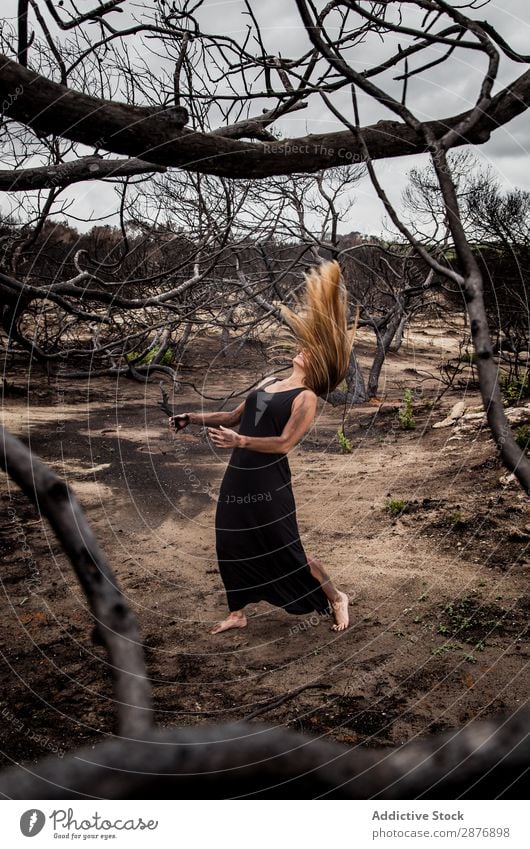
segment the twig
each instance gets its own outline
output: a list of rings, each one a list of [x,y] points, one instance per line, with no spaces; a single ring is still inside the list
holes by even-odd
[[[331,684],[316,683],[318,684],[308,684],[300,686],[295,690],[274,698],[263,706],[257,709],[251,713],[245,716],[243,721],[248,721],[255,718],[296,697],[304,691],[308,689],[331,689]]]

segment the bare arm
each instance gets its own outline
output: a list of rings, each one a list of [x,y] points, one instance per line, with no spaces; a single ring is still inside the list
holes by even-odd
[[[190,424],[194,424],[216,426],[223,426],[227,427],[238,423],[244,406],[244,401],[239,406],[232,411],[206,412],[186,412],[170,416],[168,423],[170,429],[181,430]]]
[[[305,390],[294,399],[291,410],[291,415],[280,436],[272,437],[256,437],[237,434],[237,440],[236,444],[240,447],[255,451],[266,453],[276,453],[287,454],[302,438],[309,429],[315,417],[318,398],[311,390]]]
[[[189,412],[183,413],[170,417],[169,424],[170,428],[175,425],[173,420],[177,418],[188,417],[183,425],[192,424],[214,426],[232,427],[240,423],[245,404],[243,400],[233,411],[205,412]],[[270,376],[261,381],[256,388],[258,388],[263,384],[270,380]]]
[[[228,427],[239,424],[244,407],[244,401],[231,411],[207,412],[191,412],[187,413],[190,424],[209,425],[222,425]]]

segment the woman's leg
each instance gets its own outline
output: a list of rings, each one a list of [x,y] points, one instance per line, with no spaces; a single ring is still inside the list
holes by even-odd
[[[348,609],[349,599],[347,594],[339,590],[333,583],[330,576],[322,562],[317,558],[307,554],[307,561],[311,573],[320,583],[324,592],[330,601],[335,622],[331,630],[338,631],[344,630],[348,627],[349,621]]]
[[[233,628],[244,628],[247,624],[247,619],[243,609],[239,610],[231,611],[227,617],[216,625],[213,628],[210,633],[215,634]]]

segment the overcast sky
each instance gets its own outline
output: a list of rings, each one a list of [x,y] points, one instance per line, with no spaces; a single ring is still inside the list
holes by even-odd
[[[457,113],[470,107],[475,101],[484,65],[484,59],[473,51],[459,51],[448,62],[411,80],[409,88],[409,103],[416,115],[425,120]],[[527,112],[493,134],[489,142],[473,149],[482,161],[491,165],[503,186],[530,188],[527,154],[530,144],[530,116]],[[294,0],[270,0],[266,3],[253,0],[252,5],[258,18],[267,51],[289,57],[298,55],[310,44],[301,24]],[[490,4],[470,14],[477,18],[488,20],[514,48],[526,53],[530,42],[530,0],[491,0]],[[62,195],[71,201],[72,224],[84,230],[91,225],[78,222],[74,217],[95,219],[101,216],[113,215],[118,204],[113,186],[87,182],[66,189]],[[207,0],[199,17],[203,28],[209,32],[224,33],[240,40],[248,22],[242,0]],[[315,96],[307,109],[295,113],[274,126],[286,137],[345,129],[338,120],[322,106],[322,101]],[[356,202],[347,221],[340,229],[344,232],[355,230],[376,234],[382,233],[385,216],[380,203],[375,196],[367,178],[355,187]],[[377,168],[385,188],[397,206],[410,168],[427,163],[428,156],[413,156],[379,162]],[[355,51],[354,64],[359,71],[395,50],[397,37],[389,36],[383,46],[374,41],[362,45]],[[365,98],[360,102],[362,123],[366,124],[392,116],[376,103]],[[503,58],[495,92],[523,72],[526,67]],[[122,29],[129,17],[154,4],[126,3],[126,14],[114,17],[113,23]],[[174,66],[171,60],[148,56],[149,66],[167,71]],[[4,18],[14,20],[18,0],[3,0]],[[335,103],[344,105],[345,114],[351,118],[345,92],[336,96]],[[95,0],[87,0],[76,5],[83,11],[95,5]],[[9,197],[4,194],[1,200],[2,212],[9,211]],[[256,104],[256,113],[271,102]],[[139,44],[139,59],[143,57]],[[111,216],[107,222],[115,221]]]

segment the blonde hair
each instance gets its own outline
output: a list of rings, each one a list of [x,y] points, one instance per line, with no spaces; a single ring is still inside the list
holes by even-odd
[[[291,330],[295,338],[306,354],[305,367],[306,385],[318,395],[328,394],[338,386],[347,374],[350,356],[357,328],[360,310],[358,305],[354,326],[348,330],[347,321],[347,307],[346,290],[343,282],[339,263],[334,259],[312,269],[305,274],[305,289],[296,312],[285,305],[280,306],[281,313]]]

